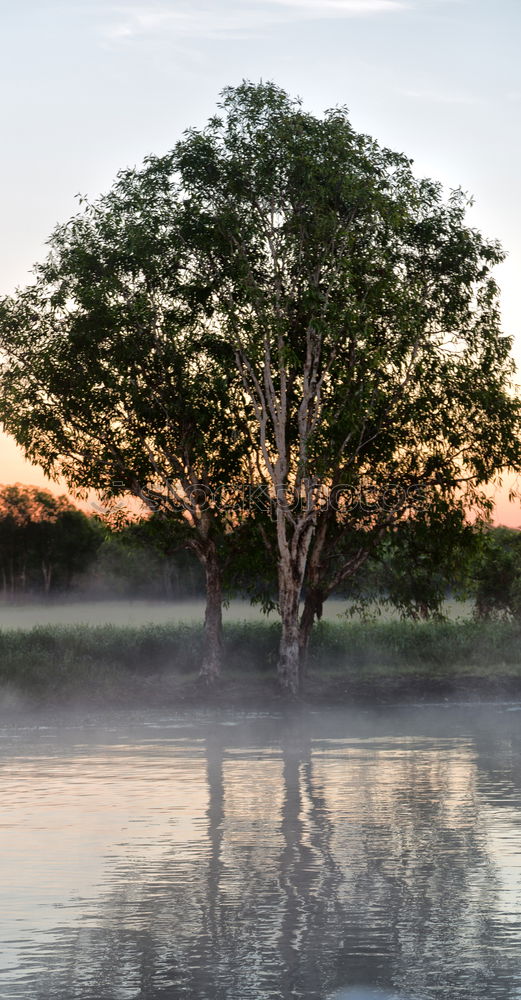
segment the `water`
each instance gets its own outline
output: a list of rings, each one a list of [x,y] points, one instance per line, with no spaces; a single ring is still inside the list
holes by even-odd
[[[1,724],[0,907],[0,998],[31,1000],[290,1000],[519,1000],[521,996],[521,713],[514,704],[495,707],[413,708],[375,713],[336,711],[281,715],[207,714],[175,716],[157,712],[25,717]]]

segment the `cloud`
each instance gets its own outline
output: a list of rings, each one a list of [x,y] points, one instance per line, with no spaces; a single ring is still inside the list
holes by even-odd
[[[258,33],[264,29],[279,24],[293,23],[298,20],[321,20],[373,16],[407,8],[409,4],[408,0],[249,0],[191,0],[171,0],[167,3],[153,5],[133,4],[107,5],[101,30],[104,38],[111,43],[120,43],[142,38],[156,38],[167,33],[169,37],[186,38],[216,38],[241,37]]]

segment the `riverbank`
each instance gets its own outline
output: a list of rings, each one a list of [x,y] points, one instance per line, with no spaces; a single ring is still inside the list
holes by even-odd
[[[209,694],[198,682],[197,673],[201,657],[202,628],[195,625],[153,625],[136,628],[108,626],[41,626],[28,630],[0,630],[0,692],[4,704],[64,704],[78,702],[89,704],[190,706],[211,703],[225,706],[273,704],[282,700],[275,681],[279,624],[245,622],[225,625],[225,669],[218,689]],[[468,621],[435,623],[378,622],[320,623],[312,638],[303,700],[308,703],[333,704],[358,702],[387,703],[398,700],[461,698],[495,699],[521,697],[521,626],[510,622],[478,623]]]

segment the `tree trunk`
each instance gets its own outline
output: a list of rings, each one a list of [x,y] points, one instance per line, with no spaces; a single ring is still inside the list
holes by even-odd
[[[278,673],[278,680],[283,691],[291,696],[296,696],[299,690],[300,682],[299,659],[299,602],[301,590],[301,586],[295,579],[290,567],[282,565],[279,569],[279,603],[282,629],[279,650]]]
[[[311,587],[307,591],[301,616],[299,626],[299,672],[301,686],[306,672],[308,655],[309,642],[315,619],[321,619],[324,599],[322,591]]]
[[[279,609],[281,617],[282,634],[279,648],[278,679],[283,692],[294,698],[298,694],[300,686],[299,652],[299,606],[306,570],[309,548],[314,528],[314,522],[307,517],[293,526],[290,540],[287,536],[286,514],[281,504],[277,506],[277,537],[279,553],[278,573],[279,591]]]
[[[204,651],[199,677],[208,685],[214,684],[219,678],[221,673],[223,645],[222,624],[222,599],[221,576],[215,544],[211,541],[205,548],[200,557],[205,569],[206,585],[206,607],[204,629]]]
[[[315,619],[320,619],[322,615],[323,604],[326,596],[322,584],[322,554],[327,541],[328,529],[331,517],[331,510],[325,510],[319,519],[313,536],[311,540],[306,578],[306,594],[299,627],[299,660],[300,682],[302,686],[306,670],[309,642]]]
[[[50,592],[52,575],[52,567],[50,563],[46,563],[43,559],[42,562],[42,572],[44,584],[44,591],[47,596]]]

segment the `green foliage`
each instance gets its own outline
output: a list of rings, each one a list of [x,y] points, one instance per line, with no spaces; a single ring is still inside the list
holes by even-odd
[[[41,626],[28,631],[0,631],[0,692],[8,690],[32,698],[53,701],[84,699],[103,704],[108,700],[143,704],[146,699],[161,705],[168,699],[182,705],[184,697],[199,698],[198,692],[182,685],[193,685],[200,660],[204,632],[200,626],[185,625],[153,626],[134,628],[72,626]],[[308,667],[310,684],[326,685],[321,690],[327,696],[329,679],[373,685],[376,695],[379,683],[401,678],[428,687],[430,681],[443,680],[450,682],[470,678],[492,683],[495,678],[521,678],[520,633],[518,624],[511,622],[380,622],[371,624],[353,622],[343,625],[319,623],[312,637]],[[281,630],[278,623],[234,623],[224,627],[226,676],[255,686],[257,705],[272,692],[271,680],[274,676]]]
[[[149,508],[177,521],[187,541],[198,527],[203,541],[219,530],[217,510],[207,511],[197,490],[215,489],[235,476],[243,453],[240,399],[234,398],[233,355],[222,336],[219,342],[206,327],[191,276],[192,254],[179,232],[183,205],[168,163],[150,160],[142,171],[121,171],[111,191],[93,204],[85,203],[80,213],[52,233],[49,257],[35,269],[35,283],[0,305],[0,341],[6,357],[1,369],[2,398],[0,416],[5,430],[13,435],[31,460],[38,463],[52,476],[62,475],[75,489],[97,488],[107,501],[132,492]]]
[[[193,553],[183,545],[178,533],[173,529],[172,520],[165,520],[155,516],[130,523],[118,530],[108,534],[98,553],[92,581],[98,588],[111,594],[141,595],[178,599],[204,594],[204,581],[201,568]]]
[[[105,530],[99,522],[76,509],[64,496],[57,497],[44,489],[17,485],[2,487],[0,491],[0,570],[4,595],[20,590],[41,590],[66,589],[91,567],[105,536]]]
[[[420,515],[403,521],[390,530],[367,567],[366,593],[397,608],[402,617],[443,619],[442,607],[448,592],[460,597],[466,596],[472,584],[472,573],[481,548],[483,534],[480,523],[468,524],[464,511],[442,501]]]
[[[223,577],[224,591],[228,596],[247,595],[253,605],[258,605],[267,613],[277,608],[277,551],[271,537],[272,527],[263,511],[257,510],[254,516],[245,517],[234,529],[225,536],[222,547],[223,555]]]
[[[426,678],[451,674],[455,669],[459,674],[472,673],[492,676],[504,670],[521,672],[520,633],[518,623],[505,623],[462,621],[409,621],[352,622],[339,626],[324,622],[319,623],[312,639],[310,663],[322,669],[357,670],[368,675],[399,671],[418,673]]]
[[[288,555],[285,581],[313,596],[313,615],[320,615],[323,601],[383,546],[383,585],[403,611],[438,613],[444,581],[453,579],[468,537],[467,511],[487,514],[485,487],[503,468],[521,465],[521,402],[514,396],[511,339],[502,334],[494,269],[504,256],[499,243],[485,238],[466,222],[467,197],[458,189],[446,198],[440,184],[414,176],[410,159],[353,130],[344,107],[314,117],[276,85],[246,83],[224,90],[218,112],[203,130],[189,130],[168,155],[148,157],[140,170],[121,170],[111,190],[52,233],[48,258],[36,268],[34,285],[0,302],[0,420],[34,462],[80,488],[94,487],[112,496],[131,491],[177,524],[178,538],[222,564],[230,588],[239,585],[270,607],[277,558]],[[190,489],[216,490],[245,481],[266,483],[301,501],[305,483],[327,491],[343,483],[344,499],[305,513],[288,511],[282,530],[262,512],[226,514],[217,500],[190,500]],[[446,544],[434,545],[437,530],[447,532]],[[117,559],[113,541],[105,547]]]
[[[294,559],[293,578],[310,521],[315,529],[302,582],[317,616],[327,595],[355,574],[382,543],[395,548],[394,525],[415,518],[414,533],[403,527],[401,539],[414,558],[414,584],[409,587],[404,564],[386,584],[397,604],[415,614],[426,608],[436,611],[444,585],[442,563],[450,562],[450,552],[438,553],[424,530],[425,552],[420,554],[419,523],[438,521],[461,553],[466,547],[469,509],[485,518],[490,507],[484,487],[506,466],[519,467],[521,402],[513,394],[511,340],[502,334],[494,269],[504,256],[498,243],[487,239],[466,223],[467,197],[458,189],[446,199],[441,185],[415,176],[409,159],[354,131],[343,108],[331,109],[318,119],[274,85],[244,83],[223,93],[219,114],[201,131],[191,130],[175,148],[171,161],[184,196],[183,234],[193,253],[193,273],[213,329],[225,332],[236,353],[261,462],[256,465],[258,476],[298,500],[305,482],[327,492],[342,483],[342,500],[309,515],[287,512],[283,542]]]
[[[474,567],[474,585],[477,617],[483,619],[509,617],[521,622],[521,531],[501,527],[489,530],[484,537],[482,548]]]
[[[508,461],[518,461],[519,404],[508,394],[512,375],[511,340],[501,335],[494,267],[504,258],[500,247],[465,224],[467,197],[457,190],[445,201],[441,185],[414,176],[410,160],[353,131],[344,108],[335,108],[317,119],[273,84],[246,84],[224,91],[220,114],[202,131],[191,131],[175,148],[170,167],[178,170],[185,208],[185,243],[192,248],[194,273],[205,289],[215,331],[223,329],[242,358],[246,381],[262,386],[266,365],[278,399],[286,398],[285,451],[276,440],[276,420],[267,418],[267,451],[286,461],[289,484],[298,470],[314,480],[358,483],[363,476],[368,488],[425,482],[454,490],[465,469],[476,485],[484,482]],[[305,398],[306,359],[310,353],[317,365],[306,377],[316,383],[309,400]],[[311,433],[303,442],[299,413],[310,421]],[[371,523],[370,511],[357,517]]]

